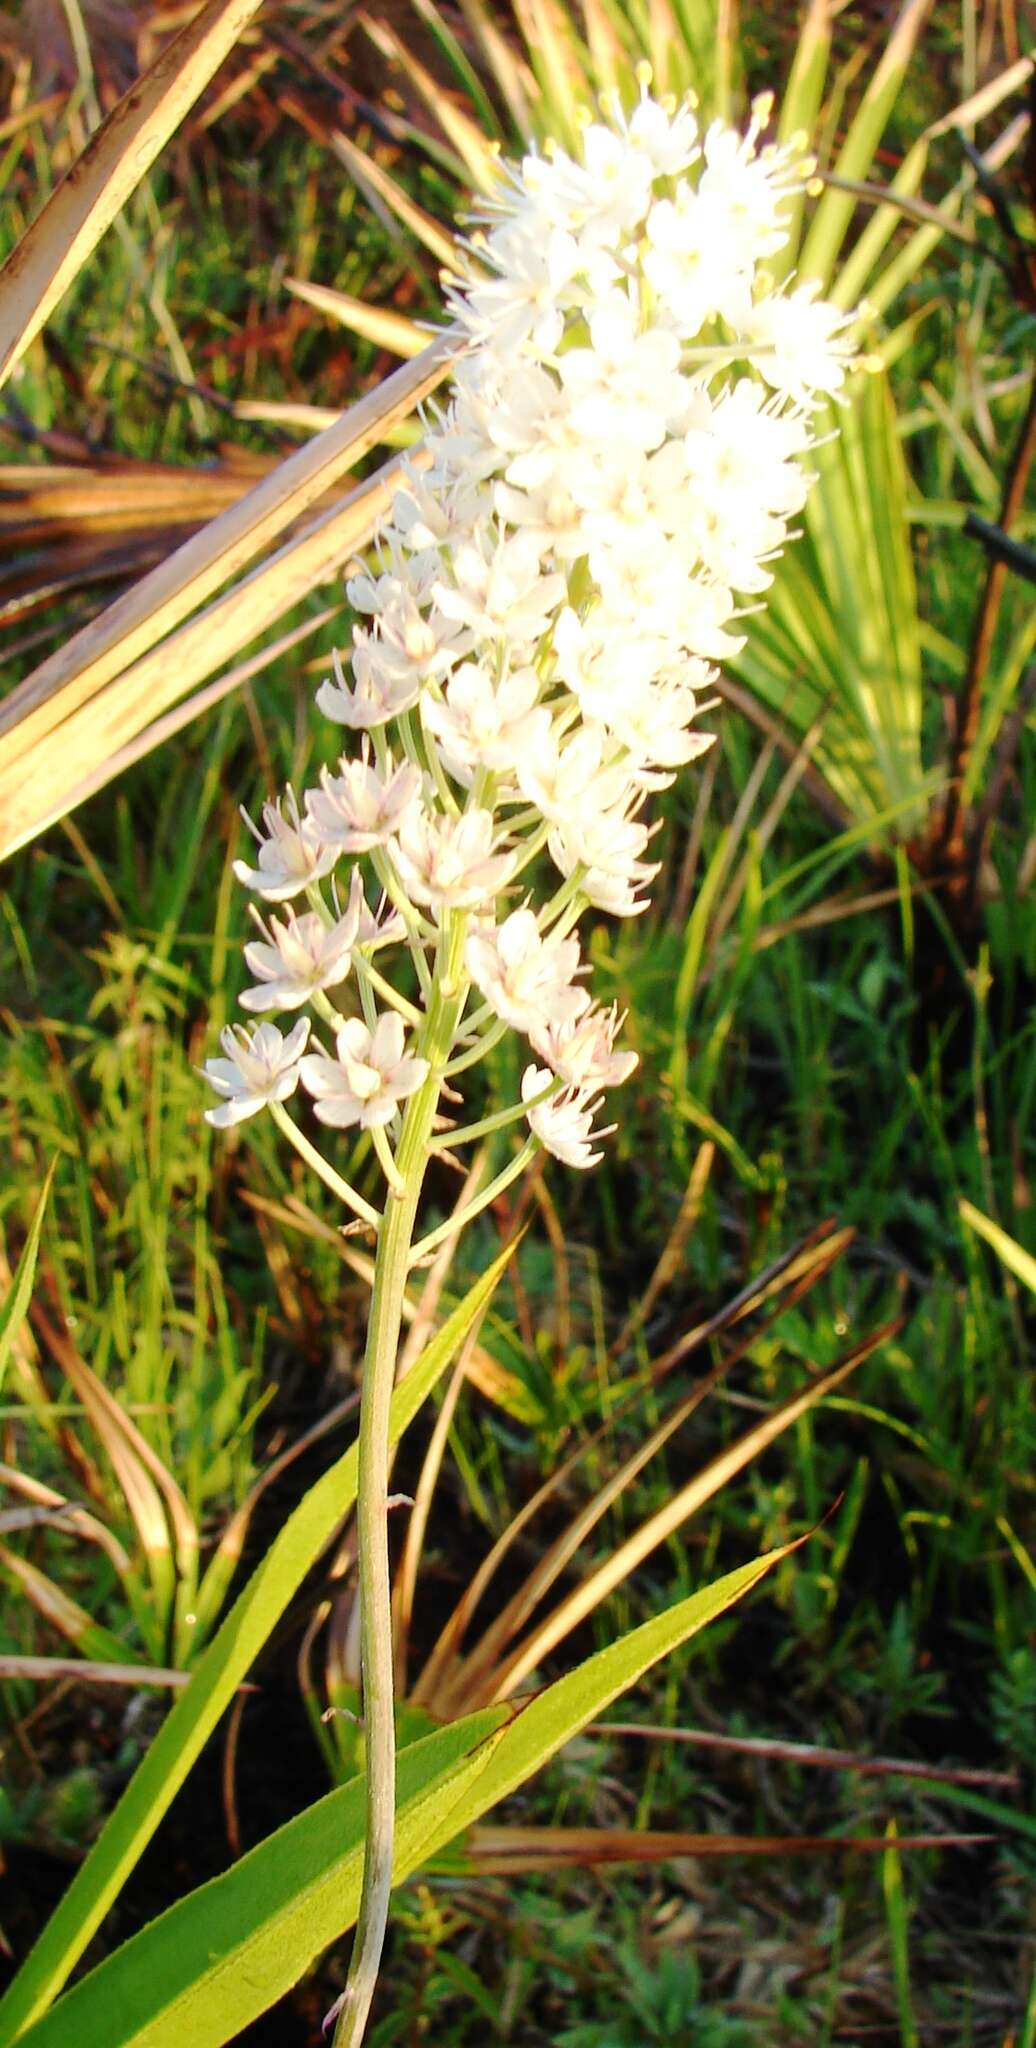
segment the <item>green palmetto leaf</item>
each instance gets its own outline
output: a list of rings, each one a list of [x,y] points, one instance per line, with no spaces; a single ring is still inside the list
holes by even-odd
[[[804,514],[802,536],[782,559],[764,612],[750,622],[746,647],[728,666],[792,738],[800,739],[824,716],[811,763],[850,820],[864,824],[895,807],[899,832],[908,837],[923,815],[930,784],[921,755],[922,673],[917,597],[907,513],[907,479],[885,374],[872,372],[857,379],[850,400],[833,422],[838,436],[813,453],[818,479]]]
[[[363,1860],[363,1782],[357,1778],[292,1821],[217,1880],[181,1901],[77,1985],[48,2015],[16,2037],[27,2048],[53,2048],[71,2041],[84,2048],[220,2048],[296,1981],[317,1955],[355,1921]],[[395,1872],[397,1881],[414,1871],[521,1784],[655,1663],[736,1603],[789,1553],[787,1546],[743,1566],[633,1631],[527,1701],[490,1708],[448,1725],[400,1752]]]
[[[228,1703],[302,1581],[355,1501],[357,1456],[355,1444],[310,1491],[290,1517],[214,1637],[96,1843],[0,2004],[0,2042],[11,2042],[52,2003],[127,1878]],[[473,1326],[484,1313],[512,1252],[509,1247],[497,1258],[444,1323],[393,1396],[391,1430],[394,1443],[413,1418]],[[118,1657],[121,1645],[106,1643],[87,1652],[109,1662]]]

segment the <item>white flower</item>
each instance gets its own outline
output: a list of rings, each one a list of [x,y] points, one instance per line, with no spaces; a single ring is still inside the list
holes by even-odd
[[[679,415],[687,397],[679,366],[680,348],[676,332],[662,327],[641,328],[638,309],[624,290],[615,290],[594,308],[589,317],[590,347],[570,349],[558,361],[558,375],[572,402],[572,427],[581,437],[599,442],[603,448],[615,443],[644,453],[659,447],[665,437],[668,419]]]
[[[417,699],[420,685],[411,663],[392,663],[391,650],[385,650],[379,641],[359,628],[354,628],[352,657],[353,687],[349,685],[337,649],[332,654],[335,683],[325,678],[316,692],[317,706],[333,721],[361,731],[380,726],[409,708]]]
[[[622,1021],[615,1006],[606,1010],[595,1004],[574,1019],[543,1018],[529,1034],[533,1047],[547,1062],[552,1071],[569,1086],[586,1091],[617,1086],[628,1080],[639,1062],[635,1051],[613,1051],[614,1039]]]
[[[845,335],[853,316],[818,298],[819,283],[812,279],[792,293],[772,293],[753,307],[742,328],[752,345],[753,360],[767,384],[798,405],[814,404],[819,396],[832,395],[840,391],[855,351]]]
[[[477,808],[451,819],[426,810],[409,811],[390,850],[401,884],[410,899],[439,911],[449,908],[470,909],[492,900],[510,877],[514,864],[514,854],[493,855],[494,823],[491,812]]]
[[[227,1099],[205,1112],[206,1121],[220,1128],[230,1126],[254,1114],[269,1103],[283,1101],[293,1093],[299,1081],[300,1059],[309,1035],[309,1018],[299,1019],[286,1039],[275,1025],[265,1021],[252,1030],[240,1025],[226,1027],[220,1037],[226,1057],[209,1059],[201,1071],[217,1093]]]
[[[539,354],[549,354],[556,347],[564,320],[560,304],[561,289],[579,267],[580,251],[572,236],[559,227],[542,234],[532,231],[527,221],[508,220],[476,252],[493,264],[497,274],[468,281],[463,292],[447,291],[447,302],[455,319],[476,340],[491,344],[502,355],[514,354],[528,341]]]
[[[329,926],[316,912],[297,917],[292,911],[284,922],[273,917],[269,929],[259,923],[267,938],[245,944],[244,957],[250,972],[257,977],[256,985],[241,992],[240,1005],[250,1011],[298,1008],[316,992],[340,985],[349,975],[359,927],[359,906],[352,897],[345,913]]]
[[[301,821],[293,792],[289,787],[284,800],[288,816],[282,814],[281,801],[264,803],[262,814],[264,833],[259,831],[245,811],[241,813],[258,843],[258,868],[252,869],[242,859],[233,862],[233,872],[241,883],[271,901],[287,900],[330,872],[338,857],[338,849],[326,845],[307,821]]]
[[[528,1035],[547,1019],[559,1023],[576,1018],[590,1003],[585,990],[571,985],[579,967],[579,943],[575,938],[561,939],[541,936],[535,915],[528,907],[513,911],[498,928],[473,932],[467,941],[466,962],[472,978],[499,1018]]]
[[[586,725],[565,742],[555,728],[543,732],[535,750],[519,757],[514,766],[522,794],[548,819],[561,824],[570,823],[576,813],[597,813],[621,802],[628,785],[628,773],[622,764],[604,765],[605,737],[601,730]]]
[[[401,1017],[393,1010],[380,1016],[372,1033],[359,1018],[347,1019],[336,1035],[336,1059],[321,1053],[307,1054],[300,1063],[303,1085],[313,1097],[317,1120],[330,1126],[371,1128],[389,1123],[400,1101],[412,1095],[422,1084],[429,1071],[427,1060],[404,1054],[404,1027]]]
[[[365,737],[360,759],[349,761],[344,755],[339,763],[339,774],[333,777],[325,767],[321,774],[321,789],[306,791],[306,807],[313,826],[326,843],[355,856],[385,843],[399,825],[408,808],[420,799],[422,780],[419,768],[405,761],[393,770],[390,756],[383,775],[370,761],[370,741]]]
[[[590,901],[603,910],[617,916],[635,916],[647,908],[648,898],[638,894],[658,873],[658,863],[646,863],[639,858],[648,845],[649,828],[622,814],[586,812],[552,828],[548,838],[548,851],[561,872],[567,876],[580,867],[580,887]]]
[[[508,539],[486,526],[453,553],[453,584],[442,581],[435,585],[435,604],[446,617],[464,625],[479,639],[534,646],[551,623],[551,616],[567,598],[567,583],[561,573],[541,574],[538,548],[523,534]]]
[[[533,1133],[551,1154],[573,1168],[584,1170],[598,1163],[603,1154],[591,1149],[593,1140],[609,1136],[617,1128],[613,1125],[596,1132],[592,1130],[594,1116],[601,1105],[602,1097],[593,1098],[591,1091],[567,1087],[532,1107],[528,1104],[550,1086],[553,1077],[550,1071],[531,1065],[524,1072],[521,1087],[528,1123]]]
[[[498,774],[512,768],[519,755],[534,755],[550,722],[548,712],[534,708],[542,686],[537,672],[527,665],[496,683],[487,668],[470,661],[457,669],[447,685],[443,700],[428,694],[422,699],[422,716],[425,725],[439,745],[448,766],[457,779],[467,784],[477,768],[487,768]]]

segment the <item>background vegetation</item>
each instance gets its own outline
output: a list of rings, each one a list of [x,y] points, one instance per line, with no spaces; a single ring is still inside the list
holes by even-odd
[[[670,1659],[603,1729],[583,1736],[440,1872],[405,1888],[373,2040],[720,2048],[873,2040],[1034,2047],[1036,1675],[1031,1373],[1036,812],[1032,590],[1024,566],[990,594],[988,551],[963,525],[969,510],[1031,545],[1035,198],[1025,42],[1010,7],[844,8],[815,91],[821,162],[851,184],[900,182],[908,201],[878,248],[872,193],[842,192],[849,297],[871,286],[885,366],[825,461],[820,509],[730,685],[715,753],[660,806],[662,871],[649,918],[592,933],[597,993],[622,1005],[642,1060],[605,1165],[585,1180],[551,1170],[471,1233],[437,1285],[454,1302],[523,1212],[534,1222],[465,1371],[399,1469],[428,1495],[427,1539],[406,1608],[412,1707],[479,1702],[518,1632],[426,1663],[479,1558],[510,1531],[479,1629],[517,1600],[540,1677],[761,1549],[823,1524],[753,1602]],[[311,692],[349,624],[335,580],[275,627],[302,637],[7,863],[0,905],[0,1233],[13,1270],[52,1165],[32,1317],[3,1354],[0,1539],[3,1832],[14,1886],[0,1922],[17,1960],[161,1719],[163,1692],[71,1676],[60,1658],[188,1671],[234,1580],[348,1434],[365,1306],[364,1254],[337,1239],[332,1206],[259,1127],[213,1142],[194,1070],[234,1007],[244,911],[229,865],[244,843],[237,809],[317,772]],[[365,17],[302,4],[266,8],[29,352],[5,399],[0,616],[11,683],[305,435],[381,379],[437,309],[437,272],[485,131],[513,143],[516,121],[562,133],[583,88],[647,47],[663,77],[723,104],[803,74],[809,44],[791,10],[589,8],[574,25],[541,0],[509,17],[415,5]],[[351,1699],[349,1535],[295,1604],[106,1929],[108,1946],[352,1768],[352,1724],[320,1714]],[[72,0],[4,23],[0,157],[5,253],[97,120],[176,24],[138,7],[81,13]],[[860,1352],[859,1367],[652,1543],[632,1541],[692,1480],[810,1379]],[[337,1964],[246,2038],[316,2042]],[[845,164],[841,150],[907,18],[911,31],[865,161]],[[572,1615],[568,1641],[535,1636],[551,1584],[562,1599],[614,1554],[614,1585]],[[875,1769],[779,1750],[789,1742],[851,1751]],[[1011,83],[945,129],[943,117],[1008,74]],[[983,1841],[901,1850],[898,1839],[969,1833]],[[992,173],[973,163],[1021,125]],[[815,1840],[850,1834],[876,1846],[853,1854]]]

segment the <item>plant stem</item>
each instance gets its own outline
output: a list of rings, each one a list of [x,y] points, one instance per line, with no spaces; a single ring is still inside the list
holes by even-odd
[[[395,1743],[391,1601],[388,1544],[389,1419],[416,1213],[429,1153],[442,1076],[468,991],[460,971],[467,918],[458,917],[442,937],[426,1025],[418,1050],[429,1060],[429,1075],[407,1104],[395,1162],[402,1189],[389,1192],[379,1233],[364,1366],[358,1449],[357,1529],[366,1797],[366,1838],[361,1897],[350,1969],[334,2035],[333,2048],[360,2048],[376,1986],[389,1909],[394,1847],[395,1797]]]

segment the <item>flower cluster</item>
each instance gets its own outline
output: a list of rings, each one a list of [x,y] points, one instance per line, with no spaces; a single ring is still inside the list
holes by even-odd
[[[778,290],[765,266],[787,240],[789,203],[814,174],[800,144],[766,145],[771,100],[757,100],[746,134],[651,97],[646,88],[631,115],[612,104],[585,125],[576,157],[551,149],[508,168],[465,248],[464,275],[447,281],[448,310],[465,340],[446,407],[430,416],[421,464],[406,473],[372,566],[347,584],[358,617],[351,654],[317,690],[318,708],[350,736],[341,759],[302,800],[265,806],[256,867],[238,863],[240,880],[271,904],[304,896],[309,909],[271,917],[245,952],[254,981],[241,1000],[253,1012],[311,1006],[331,1034],[328,1047],[262,1022],[253,1039],[229,1032],[210,1076],[224,1100],[211,1119],[229,1123],[303,1083],[322,1122],[393,1130],[396,1108],[426,1082],[459,1075],[503,1029],[523,1033],[532,1051],[515,1108],[536,1140],[574,1167],[590,1166],[602,1091],[627,1079],[636,1057],[615,1048],[620,1019],[591,1001],[574,927],[585,906],[623,918],[643,911],[653,875],[648,799],[711,743],[698,722],[720,660],[739,646],[738,614],[763,591],[807,492],[815,410],[841,388],[851,356],[847,319],[807,286]],[[395,942],[412,964],[393,978],[377,969],[375,952]],[[451,1001],[447,1046],[430,1026],[444,987]],[[557,871],[548,892],[534,896],[541,852]]]

